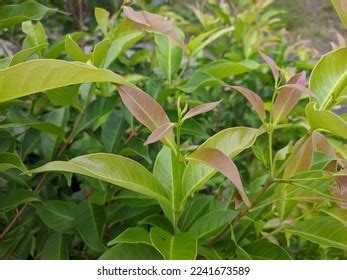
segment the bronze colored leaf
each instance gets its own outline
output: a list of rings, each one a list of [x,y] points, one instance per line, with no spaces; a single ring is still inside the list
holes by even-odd
[[[176,125],[173,123],[165,123],[153,131],[147,139],[144,145],[147,145],[156,142],[160,140],[171,132],[172,132],[173,128]]]
[[[280,71],[280,69],[272,58],[268,56],[260,51],[259,52],[262,58],[269,66],[272,72],[274,78],[277,83],[279,77]]]
[[[221,101],[217,101],[217,102],[206,103],[201,105],[199,105],[195,107],[188,111],[186,115],[183,118],[183,120],[185,120],[193,117],[200,114],[205,113],[212,110],[221,103]]]

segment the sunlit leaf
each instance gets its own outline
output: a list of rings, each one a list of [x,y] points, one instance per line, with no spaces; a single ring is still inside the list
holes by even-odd
[[[167,123],[160,126],[153,131],[147,139],[145,143],[144,144],[146,145],[157,142],[158,141],[165,137],[170,133],[171,133],[175,125],[174,123]]]
[[[95,17],[96,20],[99,28],[105,36],[106,36],[108,32],[109,18],[110,13],[106,10],[102,8],[96,7],[94,11]]]
[[[205,103],[197,106],[189,110],[184,116],[182,120],[185,120],[194,117],[194,116],[208,112],[212,110],[222,102],[220,101],[216,101],[218,102]]]

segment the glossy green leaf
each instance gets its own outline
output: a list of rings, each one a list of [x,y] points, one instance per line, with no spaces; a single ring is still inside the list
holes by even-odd
[[[102,8],[98,8],[98,7],[94,9],[95,18],[96,20],[99,28],[105,36],[107,35],[108,31],[109,19],[110,13],[106,10]]]
[[[170,86],[172,79],[177,72],[180,66],[183,54],[183,52],[181,48],[173,44],[170,39],[166,36],[162,35],[155,35],[156,53],[156,57],[159,65],[165,77],[168,81]]]
[[[55,105],[60,106],[72,106],[78,109],[78,110],[82,110],[79,98],[79,85],[74,85],[70,86],[60,87],[46,91],[48,99]]]
[[[18,155],[11,153],[1,153],[0,156],[0,171],[4,171],[10,169],[15,168],[23,172],[27,171],[27,169],[23,163],[21,159]]]
[[[16,5],[8,5],[0,7],[0,30],[10,26],[15,25],[24,21],[33,20],[39,20],[43,18],[48,12],[52,12],[57,11],[47,7],[36,2],[27,2]]]
[[[347,121],[346,121],[338,115],[330,111],[326,110],[317,110],[313,101],[307,105],[305,110],[307,115],[308,121],[312,129],[321,129],[329,132],[333,134],[341,137],[347,140]]]
[[[188,230],[188,232],[192,234],[201,241],[205,240],[219,233],[226,225],[232,221],[232,219],[236,217],[238,213],[237,211],[229,210],[216,210],[208,213],[202,216],[194,222]]]
[[[310,90],[316,94],[317,98],[317,109],[329,109],[335,102],[338,97],[340,97],[343,91],[347,84],[347,69],[345,61],[347,60],[347,48],[340,48],[340,49],[330,52],[322,56],[322,57],[315,66],[313,70],[310,78],[309,85]]]
[[[38,23],[34,24],[33,25],[31,21],[27,21],[22,23],[22,29],[26,36],[24,43],[25,46],[35,47],[43,44],[47,44],[48,42],[46,33],[44,27],[41,22],[36,22]]]
[[[167,202],[167,199],[165,190],[153,175],[141,165],[135,161],[121,156],[111,154],[97,153],[74,158],[69,161],[56,161],[50,162],[43,166],[29,171],[29,173],[37,173],[49,171],[59,171],[72,172],[88,176],[119,186],[141,193],[159,200],[163,202]]]
[[[106,220],[106,215],[105,211],[103,207],[92,204],[89,199],[80,203],[76,208],[74,218],[76,227],[80,235],[85,243],[91,248],[97,251],[104,251],[105,247],[102,241],[104,229],[104,227]]]
[[[260,260],[289,260],[293,259],[291,257],[286,250],[279,246],[273,243],[271,243],[267,241],[256,241],[251,243],[250,243],[245,246],[241,247],[253,258],[251,259]]]
[[[39,196],[35,193],[32,191],[25,190],[21,189],[15,189],[17,190],[12,190],[8,193],[1,193],[0,196],[0,210],[1,212],[9,210],[23,204],[41,200]]]
[[[128,84],[128,82],[118,75],[106,69],[99,69],[87,64],[76,62],[70,62],[59,60],[41,59],[24,62],[8,68],[0,70],[0,102],[7,101],[50,89],[69,85],[94,82],[111,82],[117,84]],[[23,77],[20,82],[18,86],[18,77]]]
[[[230,158],[234,157],[244,150],[253,145],[258,135],[259,131],[255,129],[243,127],[236,127],[223,130],[210,138],[207,141],[200,145],[198,149],[210,148],[218,149]],[[216,172],[216,170],[202,163],[196,162],[189,162],[184,172],[183,177],[181,196],[180,200],[182,206],[190,194],[200,189]]]
[[[69,246],[71,241],[71,237],[65,234],[57,233],[53,233],[53,234],[49,236],[44,245],[41,256],[41,260],[68,260],[69,258]]]
[[[121,243],[139,243],[146,244],[151,246],[152,244],[150,239],[149,234],[144,228],[136,227],[129,227],[115,238],[113,240],[109,241],[107,245],[110,246]]]
[[[72,38],[71,35],[67,35],[65,39],[65,50],[68,56],[74,61],[86,62],[88,61],[89,57],[79,46]]]
[[[316,243],[323,246],[339,248],[343,250],[347,250],[347,228],[340,222],[333,218],[327,217],[322,217],[318,218],[314,218],[303,221],[297,224],[291,228],[286,231],[292,234],[297,235],[312,242]]]
[[[123,244],[119,244],[105,251],[99,258],[99,260],[161,260],[162,258],[161,254],[155,249],[151,246],[143,244],[129,244],[125,243]]]
[[[150,236],[152,243],[156,248],[164,257],[165,260],[193,260],[196,258],[197,250],[197,240],[192,234],[188,233],[184,233],[176,235],[173,235],[166,231],[156,227],[151,229]]]
[[[69,202],[57,200],[49,200],[45,201],[45,205],[36,206],[38,214],[43,222],[50,228],[57,232],[66,233],[75,233],[74,217],[76,209],[76,204]]]

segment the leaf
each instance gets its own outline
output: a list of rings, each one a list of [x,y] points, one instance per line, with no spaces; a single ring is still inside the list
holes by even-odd
[[[72,38],[71,35],[67,34],[65,38],[65,49],[67,54],[71,59],[75,61],[86,62],[89,60],[89,57],[79,46]]]
[[[43,222],[50,228],[57,232],[66,233],[75,233],[74,215],[76,210],[76,205],[73,203],[64,201],[56,200],[49,200],[45,201],[45,205],[36,206],[38,214]]]
[[[172,79],[177,72],[180,66],[182,58],[183,52],[181,48],[173,44],[170,39],[166,36],[157,34],[155,36],[156,52],[156,57],[159,65],[164,75],[168,81],[170,86]]]
[[[308,139],[302,138],[294,145],[293,151],[297,151],[289,158],[285,168],[283,177],[285,178],[289,178],[296,174],[297,173],[309,170],[311,168],[313,161],[313,151],[314,153],[313,139],[310,135]],[[302,141],[306,141],[303,144]],[[300,147],[299,151],[297,148]]]
[[[144,92],[139,89],[127,86],[117,86],[118,89],[123,102],[125,105],[138,121],[147,127],[152,132],[159,127],[164,124],[170,123],[168,116],[158,102],[156,101],[150,96]],[[163,143],[167,144],[170,147],[174,148],[175,146],[173,139],[173,133],[171,132],[163,139]]]
[[[99,251],[104,251],[105,247],[102,241],[104,227],[106,220],[106,215],[105,211],[103,207],[92,204],[89,199],[82,202],[77,206],[74,217],[76,227],[83,240],[88,246],[94,250]]]
[[[198,238],[199,242],[207,239],[217,234],[230,222],[237,216],[238,212],[231,210],[216,210],[208,213],[202,216],[194,222],[192,226],[188,230],[188,232],[194,235]]]
[[[162,229],[172,233],[173,232],[173,228],[172,225],[168,219],[161,215],[156,214],[148,216],[139,222],[140,225],[149,225],[154,227],[158,227]]]
[[[217,149],[209,148],[202,148],[193,153],[185,158],[187,160],[191,160],[201,162],[208,165],[213,168],[219,171],[231,181],[235,186],[243,200],[248,207],[251,207],[251,204],[244,190],[243,186],[238,169],[232,160],[226,155],[222,152]]]
[[[111,82],[117,84],[130,84],[120,76],[106,69],[99,69],[87,64],[76,62],[69,62],[60,60],[44,59],[39,59],[20,63],[14,66],[1,70],[0,71],[0,102],[2,102],[18,98],[42,91],[69,85],[94,82]],[[18,77],[22,77],[20,80],[20,85],[18,82]]]
[[[278,83],[277,82],[279,78],[280,73],[280,69],[272,58],[268,56],[260,51],[259,52],[259,53],[264,61],[268,64],[271,70],[276,83]]]
[[[120,145],[122,138],[125,133],[126,127],[126,122],[121,111],[113,111],[111,115],[108,118],[104,125],[102,126],[101,141],[105,147],[105,151],[109,153],[116,153],[120,147]]]
[[[115,29],[112,33],[112,37],[115,38],[126,35],[133,32],[143,31],[165,35],[169,37],[173,43],[180,47],[184,50],[186,50],[184,43],[180,38],[174,27],[171,24],[171,23],[164,18],[162,16],[144,11],[135,11],[130,7],[124,5],[123,9],[127,18],[120,23],[119,27]]]
[[[301,95],[301,90],[293,88],[283,88],[278,94],[274,103],[272,111],[273,113],[273,124],[275,125],[287,117],[287,116],[292,110],[299,100]],[[287,84],[297,84],[305,86],[306,82],[305,71],[295,75],[290,79],[288,80]]]
[[[105,36],[108,34],[108,30],[109,20],[110,13],[106,10],[102,8],[96,7],[94,11],[95,17],[97,23],[99,28]]]
[[[71,237],[67,235],[59,233],[53,233],[53,234],[49,236],[45,243],[42,251],[41,260],[68,260],[69,258],[69,246],[71,241]]]
[[[4,171],[10,169],[15,168],[23,172],[27,171],[27,169],[23,163],[21,159],[18,155],[11,153],[1,153],[0,156],[0,171]]]
[[[258,135],[259,131],[255,129],[243,127],[236,127],[223,130],[211,137],[205,142],[199,146],[198,150],[205,148],[212,148],[220,150],[230,158],[234,157],[244,150],[253,145]],[[216,172],[214,169],[204,164],[197,162],[189,162],[184,172],[182,180],[181,198],[179,199],[181,202],[181,206],[183,206],[188,197],[194,192],[200,189]]]
[[[47,7],[36,2],[27,2],[16,5],[8,5],[0,7],[0,30],[10,26],[15,25],[24,21],[33,20],[39,20],[43,18],[47,13],[51,12],[55,12],[56,10]]]
[[[285,231],[292,234],[297,235],[312,242],[316,243],[323,246],[330,247],[338,248],[343,250],[347,250],[347,228],[340,222],[333,218],[327,217],[319,217],[310,219],[300,222],[293,227]]]
[[[78,109],[78,110],[82,110],[78,96],[79,96],[79,85],[74,85],[70,86],[60,87],[46,91],[48,99],[55,105],[60,106],[72,106]]]
[[[4,212],[11,209],[23,204],[41,200],[39,196],[35,193],[32,191],[25,190],[21,189],[14,189],[16,190],[12,190],[8,193],[0,193],[0,212]]]
[[[246,88],[238,86],[228,86],[228,88],[231,88],[241,93],[251,104],[256,111],[260,119],[263,121],[265,120],[266,116],[264,105],[264,104],[262,100],[257,94],[250,90]]]
[[[338,208],[334,208],[332,209],[322,209],[321,211],[327,214],[331,217],[337,220],[345,225],[346,228],[347,226],[347,209]]]
[[[345,28],[347,28],[347,5],[345,1],[343,0],[333,0],[331,1],[334,7],[342,22]]]
[[[151,173],[141,165],[135,161],[121,156],[103,153],[99,153],[95,154],[90,154],[74,158],[69,161],[56,161],[50,162],[43,166],[29,171],[28,173],[38,173],[50,171],[55,171],[72,172],[92,177],[115,185],[120,186],[133,191],[138,192],[163,202],[167,201],[166,193],[164,189],[161,185]]]
[[[175,126],[175,124],[173,123],[167,123],[160,126],[153,131],[147,139],[144,145],[148,145],[156,142],[167,136],[168,134],[172,133],[172,131]]]
[[[279,246],[273,243],[271,243],[267,241],[256,241],[251,243],[250,243],[245,246],[241,247],[255,260],[289,260],[293,259],[291,257],[286,250]]]
[[[22,28],[23,32],[27,35],[24,41],[24,45],[29,45],[27,46],[33,47],[48,43],[47,36],[44,28],[40,21],[33,25],[31,21],[27,21],[22,23]]]
[[[186,113],[182,119],[182,121],[186,120],[195,116],[201,114],[208,112],[212,110],[222,102],[221,99],[220,101],[208,103],[205,103],[197,106],[191,109]]]
[[[106,39],[96,44],[92,53],[92,63],[97,67],[103,68],[103,64],[105,60],[108,53],[108,51],[111,45],[111,41],[108,39]]]
[[[128,228],[120,234],[115,238],[109,242],[108,242],[107,246],[110,246],[121,243],[134,243],[139,244],[139,243],[143,244],[152,245],[149,235],[149,234],[145,229],[138,227],[132,227]]]
[[[165,260],[195,260],[197,253],[197,242],[196,238],[192,235],[188,233],[184,233],[176,235],[173,235],[168,232],[157,227],[151,228],[150,237],[152,243],[159,252],[163,255]]]
[[[160,260],[163,258],[158,251],[151,246],[143,244],[129,244],[125,243],[123,244],[119,244],[109,249],[102,254],[99,258],[99,260]]]
[[[326,110],[317,110],[313,101],[306,106],[305,110],[308,121],[312,129],[322,129],[341,137],[347,140],[347,121],[346,121],[338,115],[330,111]]]
[[[315,66],[311,74],[309,85],[309,89],[315,93],[317,97],[317,109],[329,109],[330,106],[333,105],[337,98],[341,96],[347,83],[347,68],[345,62],[347,58],[347,48],[343,48],[330,52],[322,56]]]

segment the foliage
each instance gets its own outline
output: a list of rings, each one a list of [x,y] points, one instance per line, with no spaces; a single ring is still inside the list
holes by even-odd
[[[271,7],[272,1],[241,1],[235,6],[225,1],[206,1],[182,10],[170,5],[147,5],[142,0],[132,6],[126,3],[95,8],[69,6],[67,11],[56,1],[29,2],[0,6],[0,33],[4,41],[0,63],[0,258],[5,259],[342,259],[346,258],[347,246],[346,145],[347,117],[336,110],[346,103],[347,48],[339,48],[326,54],[314,65],[308,55],[302,55],[302,50],[290,48],[280,29],[283,25],[279,17],[284,12]],[[78,15],[75,8],[88,8],[74,22],[66,14]],[[75,28],[67,27],[63,32],[61,27],[71,21]],[[305,72],[312,70],[308,87]],[[340,14],[344,12],[344,5],[337,7]]]

